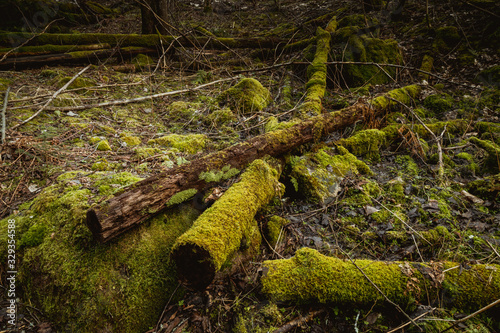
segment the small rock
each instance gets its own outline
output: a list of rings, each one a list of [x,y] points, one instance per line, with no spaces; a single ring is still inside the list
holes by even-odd
[[[367,205],[365,206],[364,207],[365,215],[370,215],[376,212],[380,211],[380,210],[372,206]]]

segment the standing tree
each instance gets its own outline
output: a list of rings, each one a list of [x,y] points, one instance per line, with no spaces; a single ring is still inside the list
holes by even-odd
[[[173,8],[174,0],[137,0],[140,5],[141,10],[142,24],[142,34],[153,34],[158,33],[163,34],[167,33],[168,19],[172,12]]]

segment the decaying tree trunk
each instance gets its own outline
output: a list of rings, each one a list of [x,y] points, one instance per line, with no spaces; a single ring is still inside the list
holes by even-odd
[[[261,242],[260,230],[255,219],[255,214],[280,192],[279,177],[281,168],[280,164],[276,169],[259,159],[252,162],[241,176],[241,180],[231,186],[213,205],[200,215],[189,230],[179,237],[174,245],[171,257],[175,260],[179,276],[187,284],[198,289],[205,288],[213,279],[216,272],[220,270],[223,264],[238,250],[243,250],[252,254],[257,253]]]
[[[17,54],[10,58],[5,59],[3,62],[0,62],[0,69],[21,69],[35,67],[41,67],[46,65],[61,64],[94,63],[98,63],[107,58],[120,56],[120,57],[128,59],[135,55],[142,54],[156,54],[157,50],[154,48],[130,47],[126,48],[104,49],[88,51],[79,51],[63,53],[48,54],[40,55],[20,56]]]
[[[440,307],[446,306],[466,310],[476,310],[491,303],[500,298],[500,265],[476,265],[466,268],[455,262],[433,263],[389,262],[366,260],[357,260],[353,262],[325,256],[310,248],[303,248],[296,252],[295,256],[289,259],[264,261],[264,275],[261,280],[264,292],[276,301],[297,302],[301,303],[310,302],[349,304],[353,306],[369,306],[386,299],[383,295],[403,308],[417,304],[425,304],[429,302]]]
[[[210,154],[141,181],[126,189],[120,194],[94,207],[87,212],[87,224],[96,239],[102,242],[107,242],[125,231],[142,222],[153,214],[192,197],[195,193],[220,180],[234,175],[232,169],[242,169],[251,162],[266,155],[277,157],[313,140],[318,140],[326,134],[353,124],[357,121],[368,120],[380,114],[392,106],[400,106],[392,98],[408,104],[418,95],[420,88],[416,86],[409,86],[392,91],[387,94],[391,99],[384,96],[377,97],[371,101],[371,108],[365,104],[357,104],[339,111],[318,115],[289,128],[263,134],[229,147],[221,151]]]

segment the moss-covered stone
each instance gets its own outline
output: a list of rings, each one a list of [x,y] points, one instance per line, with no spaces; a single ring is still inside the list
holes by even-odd
[[[205,135],[201,134],[180,135],[178,134],[170,134],[156,139],[152,139],[148,141],[148,145],[157,144],[162,146],[175,148],[180,151],[192,154],[201,151],[205,147],[207,139]]]
[[[307,154],[301,157],[295,157],[290,162],[292,170],[290,174],[292,180],[297,186],[296,190],[299,191],[309,199],[325,204],[329,202],[335,198],[340,190],[340,183],[344,176],[349,172],[356,174],[371,174],[369,167],[350,153],[344,147],[338,147],[339,154],[334,154],[332,149],[325,148],[316,153]]]
[[[500,88],[500,65],[496,65],[481,71],[476,77],[476,81],[484,85],[492,86],[498,88],[496,89]]]
[[[370,62],[386,64],[398,64],[402,63],[402,56],[396,40],[372,38],[366,35],[358,33],[359,27],[355,26],[349,26],[337,31],[335,38],[336,45],[333,49],[332,58],[336,60],[358,62]],[[397,71],[393,68],[385,67],[383,71],[378,67],[373,65],[347,64],[342,67],[342,79],[341,83],[351,87],[356,87],[361,86],[367,83],[374,84],[381,84],[391,82],[395,77]]]
[[[433,47],[435,51],[442,53],[448,52],[457,45],[461,38],[457,28],[452,26],[439,27],[441,28],[436,29],[435,34],[435,38],[433,43]]]
[[[141,140],[139,137],[126,135],[121,137],[122,142],[126,144],[128,146],[136,146],[141,144]]]
[[[102,140],[97,144],[96,149],[100,151],[110,151],[112,150],[110,145],[108,141],[108,140],[104,139],[106,140]]]
[[[435,94],[429,96],[425,98],[423,103],[426,108],[434,112],[438,116],[449,110],[453,107],[454,103],[454,99],[450,95],[446,94]]]
[[[220,94],[217,100],[221,103],[227,103],[230,108],[234,111],[239,111],[245,114],[263,110],[272,100],[269,90],[263,86],[260,82],[252,78],[244,78],[239,83]]]
[[[368,129],[366,130],[358,131],[352,136],[348,138],[339,140],[337,144],[345,147],[352,153],[357,156],[364,156],[371,160],[375,162],[379,161],[380,159],[379,149],[386,144],[386,133],[380,130],[374,129]]]
[[[146,55],[142,54],[138,54],[137,56],[132,59],[132,62],[136,67],[141,68],[149,66],[154,64],[154,62],[152,58]]]
[[[155,324],[165,304],[176,288],[178,284],[175,270],[169,258],[170,249],[175,239],[187,229],[199,213],[188,204],[153,219],[107,245],[96,244],[89,230],[85,224],[86,212],[92,203],[103,199],[141,179],[128,173],[115,174],[99,172],[92,173],[75,171],[60,175],[54,184],[46,188],[33,200],[21,206],[18,213],[0,221],[0,258],[3,271],[7,260],[7,220],[16,220],[16,236],[21,245],[18,250],[18,270],[19,296],[30,300],[33,306],[39,309],[62,331],[85,332],[107,331],[134,332],[146,331]],[[92,194],[94,189],[99,189],[99,196]]]

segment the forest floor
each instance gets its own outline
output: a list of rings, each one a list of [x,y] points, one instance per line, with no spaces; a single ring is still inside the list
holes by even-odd
[[[306,318],[290,332],[386,332],[409,321],[391,305],[370,308],[335,304],[271,304],[260,291],[261,261],[292,257],[300,247],[311,247],[327,255],[355,259],[459,262],[464,267],[472,263],[500,264],[500,124],[499,59],[496,23],[500,14],[498,3],[485,1],[435,2],[430,3],[409,1],[396,17],[387,9],[369,11],[359,1],[283,1],[278,11],[273,1],[251,2],[214,1],[213,13],[204,13],[202,1],[179,1],[172,22],[172,34],[204,35],[199,27],[218,37],[277,37],[289,43],[314,37],[318,26],[324,29],[334,14],[338,21],[355,14],[364,14],[364,32],[372,37],[396,40],[403,54],[402,64],[409,69],[398,69],[392,82],[348,87],[342,77],[342,65],[329,65],[326,93],[322,103],[324,112],[330,112],[411,84],[419,84],[423,91],[414,104],[368,123],[359,123],[292,152],[291,156],[303,158],[324,149],[333,149],[340,141],[372,129],[382,129],[391,124],[402,125],[397,136],[388,140],[358,137],[359,142],[345,144],[353,154],[370,166],[371,174],[348,173],[343,179],[337,197],[322,203],[294,189],[295,175],[286,168],[281,180],[287,188],[280,202],[269,206],[255,218],[263,227],[274,214],[291,222],[284,227],[282,240],[274,248],[264,241],[258,258],[221,275],[203,292],[187,291],[181,301],[168,303],[152,332],[232,332],[244,326],[249,333],[274,331],[297,319]],[[311,48],[273,55],[252,49],[207,50],[201,45],[194,48],[179,48],[167,57],[136,57],[124,67],[120,59],[108,59],[92,66],[71,86],[55,99],[48,109],[14,131],[8,131],[0,152],[0,219],[16,213],[20,205],[33,199],[63,173],[71,170],[120,172],[127,171],[145,178],[262,133],[272,118],[282,122],[294,119],[296,109],[303,101],[307,81],[306,64],[278,65],[290,62],[302,63],[310,59]],[[7,109],[7,126],[11,127],[33,115],[49,97],[82,69],[83,66],[56,66],[0,71],[0,94],[10,87],[10,97]],[[240,77],[253,77],[270,91],[273,101],[261,111],[250,114],[225,112],[216,97],[239,81]],[[97,23],[70,27],[70,32],[140,33],[140,10],[131,4],[108,2],[109,7],[116,4],[121,14],[100,17]],[[429,331],[440,332],[468,314],[438,303],[416,306],[409,315],[413,317],[428,312],[419,322]],[[53,332],[58,331],[29,300],[23,300],[17,328],[25,332]],[[72,112],[71,107],[184,89],[230,77],[235,78],[205,88],[146,101],[113,106],[99,106]],[[203,134],[204,141],[192,149],[155,146],[149,141],[168,134]],[[499,328],[499,321],[486,312],[458,325],[450,331],[489,332]],[[406,230],[441,230],[446,229],[437,245],[429,246],[416,240]],[[436,76],[424,76],[420,71],[424,54],[434,57],[429,70]],[[416,114],[432,128],[433,135],[422,129]],[[0,326],[5,327],[7,319],[5,312],[0,312]],[[496,74],[478,74],[496,66]],[[400,331],[419,331],[412,324]],[[331,52],[339,54],[345,51],[338,47]],[[367,184],[376,189],[366,194]],[[439,151],[443,156],[440,175]]]

